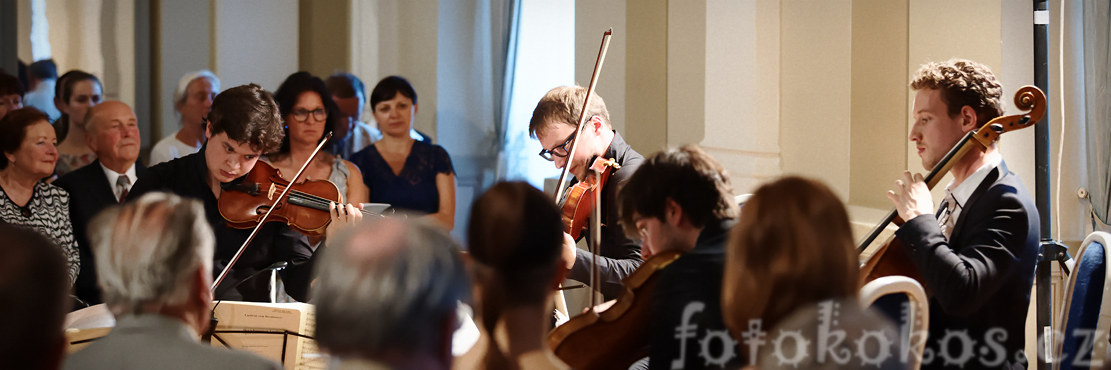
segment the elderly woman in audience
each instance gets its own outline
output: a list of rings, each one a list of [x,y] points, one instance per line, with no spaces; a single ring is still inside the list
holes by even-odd
[[[558,359],[546,343],[546,325],[551,318],[553,289],[564,279],[566,268],[561,262],[563,239],[561,216],[551,199],[527,183],[521,182],[505,182],[497,184],[477,199],[472,209],[468,230],[469,268],[473,280],[481,337],[471,350],[456,360],[455,369],[561,369],[569,367]]]
[[[274,97],[284,121],[286,134],[277,152],[269,155],[267,159],[287,180],[295,174],[312,153],[324,136],[335,129],[341,116],[336,105],[322,80],[306,72],[298,72],[289,76],[276,91]],[[308,179],[327,179],[336,185],[341,196],[340,203],[358,204],[367,202],[368,191],[359,168],[350,162],[330,153],[320,153],[310,163],[300,181]]]
[[[442,147],[413,139],[410,135],[414,116],[418,110],[416,92],[407,80],[399,76],[390,76],[380,81],[373,90],[370,97],[370,106],[380,131],[384,135],[382,139],[351,156],[351,161],[361,169],[364,181],[370,190],[370,202],[389,203],[395,208],[428,215],[450,231],[454,226],[455,202],[455,174],[450,157]]]
[[[58,156],[56,135],[45,114],[33,108],[23,108],[8,113],[0,122],[0,180],[0,219],[10,224],[34,229],[51,238],[61,249],[67,260],[70,284],[76,279],[80,266],[80,261],[69,214],[69,194],[62,189],[42,181],[53,173]]]
[[[205,118],[211,109],[213,100],[220,90],[220,80],[211,72],[206,69],[185,74],[180,80],[173,94],[173,104],[180,120],[181,127],[175,134],[169,135],[158,141],[151,149],[149,165],[153,165],[198,152],[204,142],[205,128]]]
[[[826,186],[818,182],[798,177],[786,177],[760,187],[743,206],[739,222],[733,229],[728,246],[722,292],[722,311],[724,320],[741,348],[754,348],[747,338],[756,331],[766,333],[765,342],[753,353],[741,354],[761,368],[778,368],[783,358],[805,360],[794,367],[812,369],[861,368],[862,359],[883,352],[878,341],[861,341],[876,346],[868,348],[861,358],[857,340],[865,333],[882,333],[889,341],[889,356],[881,368],[899,368],[893,346],[895,335],[892,324],[880,315],[864,310],[857,303],[859,280],[858,258],[845,208],[837,196]],[[844,333],[843,340],[820,350],[816,344],[823,325],[827,332]],[[791,338],[772,345],[784,333],[798,333],[800,337]],[[820,355],[815,351],[827,349],[835,355]],[[809,340],[809,345],[796,339]]]
[[[58,142],[57,150],[58,154],[57,167],[54,172],[60,176],[68,172],[84,166],[96,159],[96,155],[86,143],[86,133],[84,120],[88,109],[102,101],[102,85],[96,76],[80,70],[74,70],[66,73],[59,78],[56,85],[55,104],[63,115],[54,123]]]

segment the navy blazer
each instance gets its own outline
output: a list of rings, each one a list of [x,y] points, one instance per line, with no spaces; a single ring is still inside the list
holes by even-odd
[[[95,261],[91,251],[87,230],[87,225],[95,215],[105,208],[118,204],[114,190],[114,184],[110,184],[100,165],[99,159],[78,169],[65,174],[54,183],[65,190],[70,194],[70,216],[82,263],[80,272],[74,286],[75,296],[90,305],[102,303],[95,270]],[[137,179],[133,179],[133,184],[147,174],[147,169],[139,162],[135,162]],[[77,304],[75,308],[83,308],[83,304]]]
[[[1025,325],[1040,237],[1039,218],[1036,206],[1016,175],[1008,171],[1002,162],[981,183],[963,207],[950,238],[946,240],[935,215],[922,215],[909,221],[896,232],[896,236],[908,246],[912,259],[923,276],[930,301],[928,350],[934,354],[931,364],[923,364],[923,368],[940,368],[946,365],[946,357],[965,368],[1003,368],[1000,356],[1011,364],[1024,361]],[[962,361],[962,344],[969,343],[951,337],[963,330],[974,343],[964,351],[972,351],[966,361]],[[944,357],[938,350],[938,343],[949,337]]]

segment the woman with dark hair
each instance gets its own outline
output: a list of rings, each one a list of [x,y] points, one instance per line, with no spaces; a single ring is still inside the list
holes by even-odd
[[[748,338],[753,327],[767,334],[766,342],[751,360],[760,368],[782,366],[776,356],[806,360],[794,367],[812,369],[860,368],[863,356],[868,358],[884,351],[878,347],[868,347],[866,351],[858,351],[858,340],[865,333],[879,332],[891,339],[888,344],[894,344],[894,327],[886,318],[861,308],[857,302],[859,283],[859,263],[847,213],[839,198],[823,183],[799,177],[785,177],[759,187],[743,207],[738,224],[734,227],[728,244],[721,294],[722,317],[734,338]],[[816,344],[823,324],[828,332],[841,332],[844,340],[830,345],[828,349],[837,355],[819,356],[816,345],[801,348],[785,353],[777,353],[779,346],[769,345],[785,333],[796,333]],[[900,368],[895,349],[889,345],[890,356],[881,368]],[[867,340],[868,345],[880,345],[879,341]],[[742,342],[737,347],[749,348]]]
[[[278,169],[287,180],[295,175],[326,133],[333,131],[340,117],[339,111],[323,81],[307,72],[298,72],[289,76],[276,91],[274,97],[284,122],[286,134],[277,152],[267,155],[268,162]],[[318,154],[306,169],[301,179],[328,179],[336,185],[342,197],[339,203],[359,204],[368,202],[368,191],[358,167],[336,155],[327,152]]]
[[[61,117],[55,122],[54,126],[59,143],[57,147],[58,159],[55,173],[60,176],[65,173],[87,165],[97,158],[85,141],[86,133],[84,120],[88,109],[100,103],[102,99],[102,85],[96,76],[80,70],[73,70],[64,74],[58,79],[55,89],[55,105],[62,113]]]
[[[469,266],[476,298],[477,320],[480,324],[480,338],[472,349],[456,360],[454,367],[461,369],[561,369],[569,367],[558,359],[546,344],[548,322],[552,309],[554,288],[564,279],[566,268],[560,259],[564,238],[561,217],[550,198],[525,182],[503,182],[497,184],[477,199],[472,209],[468,230]]]
[[[380,81],[370,94],[370,106],[383,138],[351,156],[350,160],[362,170],[363,180],[369,188],[371,202],[391,204],[394,208],[426,214],[450,230],[454,227],[455,199],[455,176],[450,157],[442,147],[413,139],[410,135],[413,119],[418,110],[416,92],[406,79],[398,76],[390,76]]]
[[[7,112],[19,109],[23,107],[23,102],[22,98],[25,91],[23,86],[17,77],[8,74],[0,70],[0,119],[2,119]]]
[[[69,193],[42,180],[52,174],[58,157],[55,134],[46,115],[37,109],[29,107],[11,111],[0,120],[0,161],[0,220],[9,224],[31,228],[51,238],[62,250],[67,259],[70,285],[75,281],[80,265],[78,251],[72,231],[69,208]]]

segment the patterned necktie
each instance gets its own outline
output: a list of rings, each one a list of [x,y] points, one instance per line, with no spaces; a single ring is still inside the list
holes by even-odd
[[[125,174],[118,177],[116,183],[117,192],[119,195],[118,199],[119,203],[124,203],[128,195],[129,189],[131,182],[128,176]]]
[[[946,198],[942,201],[940,208],[938,221],[942,231],[947,239],[950,237],[955,225],[955,219],[952,215],[958,205],[952,193],[947,192]]]

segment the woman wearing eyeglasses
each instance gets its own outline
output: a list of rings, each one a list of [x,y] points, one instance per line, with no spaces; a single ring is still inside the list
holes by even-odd
[[[383,79],[375,87],[370,96],[370,106],[379,129],[383,135],[382,139],[349,157],[362,171],[364,181],[369,188],[371,202],[391,204],[394,208],[428,215],[450,231],[454,225],[455,201],[455,177],[450,155],[440,146],[415,140],[410,135],[413,119],[418,109],[416,92],[407,80],[399,76],[391,76]]]
[[[340,117],[338,109],[327,90],[323,81],[307,72],[298,72],[289,76],[279,87],[275,93],[274,97],[284,121],[286,134],[278,152],[268,155],[268,162],[279,170],[287,180],[296,174],[300,167],[308,158],[326,133],[332,131]],[[306,169],[300,181],[327,179],[334,183],[344,197],[340,203],[358,204],[368,202],[368,191],[363,182],[361,171],[353,163],[332,154],[324,152],[317,155]]]

